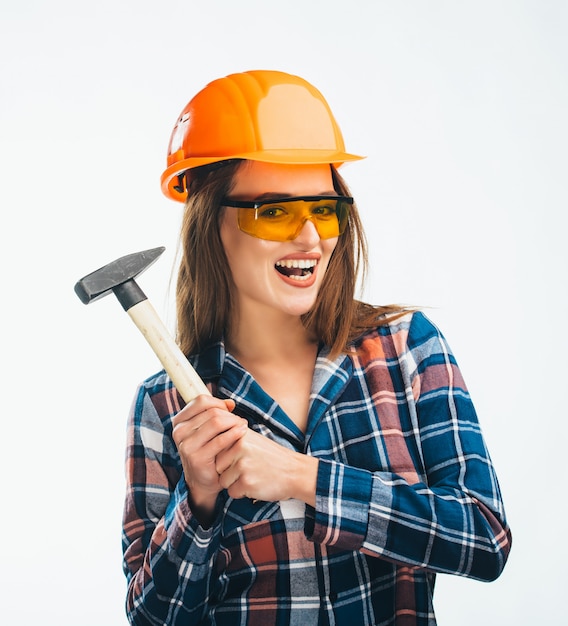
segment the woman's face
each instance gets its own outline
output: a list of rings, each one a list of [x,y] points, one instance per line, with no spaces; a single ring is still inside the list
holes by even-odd
[[[263,240],[244,233],[238,227],[237,217],[238,209],[227,206],[222,217],[220,231],[221,239],[237,291],[239,311],[243,316],[261,308],[277,310],[288,315],[299,316],[308,312],[314,304],[332,253],[337,243],[337,238],[322,240],[312,222],[308,219],[295,239],[283,242]],[[230,197],[236,200],[256,200],[266,193],[282,196],[335,195],[330,165],[282,165],[250,161],[244,163],[236,173]]]

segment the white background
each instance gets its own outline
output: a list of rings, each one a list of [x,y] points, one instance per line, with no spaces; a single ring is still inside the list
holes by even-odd
[[[78,278],[127,253],[165,244],[168,252],[138,281],[171,327],[172,270],[181,208],[161,195],[159,181],[173,124],[186,102],[211,79],[246,69],[278,69],[302,75],[320,88],[332,106],[350,150],[369,157],[342,170],[361,208],[371,247],[372,270],[365,297],[376,303],[398,302],[421,305],[447,336],[470,388],[500,480],[515,540],[509,563],[501,579],[491,584],[440,576],[435,601],[441,626],[561,624],[566,583],[565,494],[567,303],[565,224],[568,128],[567,3],[553,0],[407,0],[165,1],[135,0],[64,1],[0,0],[0,166],[2,329],[0,622],[7,625],[105,626],[124,625],[120,535],[125,421],[137,382],[159,369],[156,358],[113,297],[84,307],[72,291]]]

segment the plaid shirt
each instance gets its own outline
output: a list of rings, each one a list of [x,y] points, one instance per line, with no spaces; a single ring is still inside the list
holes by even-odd
[[[216,396],[235,399],[236,413],[248,419],[250,427],[284,446],[319,458],[315,509],[298,501],[258,502],[219,495],[215,523],[205,530],[191,514],[181,464],[173,439],[171,419],[181,409],[181,400],[163,371],[140,386],[132,408],[128,429],[127,484],[123,531],[124,567],[128,582],[127,612],[131,624],[174,625],[396,625],[413,626],[435,624],[432,600],[436,572],[451,573],[488,581],[500,575],[509,553],[511,539],[496,478],[469,395],[449,347],[437,329],[423,314],[414,312],[366,334],[349,353],[330,362],[322,348],[316,363],[307,430],[304,435],[280,408],[218,343],[191,361]]]

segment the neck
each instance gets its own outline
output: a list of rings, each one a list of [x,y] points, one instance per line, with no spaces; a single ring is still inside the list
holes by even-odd
[[[317,342],[310,333],[303,325],[300,317],[283,315],[271,309],[240,314],[240,322],[236,323],[226,339],[227,350],[243,364],[254,362],[258,364],[269,361],[293,359],[317,348]]]
[[[309,411],[310,393],[317,354],[317,342],[304,327],[299,316],[288,315],[272,308],[253,307],[245,317],[241,308],[241,319],[246,321],[234,326],[234,330],[226,339],[227,349],[253,377],[269,396],[275,400],[302,432],[306,432]]]

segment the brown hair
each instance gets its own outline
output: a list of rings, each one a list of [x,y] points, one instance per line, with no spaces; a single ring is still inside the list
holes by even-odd
[[[219,167],[204,167],[191,170],[186,174],[189,191],[181,227],[181,256],[176,289],[177,339],[181,349],[187,355],[199,352],[207,345],[224,337],[230,325],[234,286],[219,234],[220,219],[222,215],[221,201],[231,190],[234,177],[242,161],[234,161]],[[368,263],[366,239],[355,203],[350,210],[348,224],[333,253],[313,309],[303,316],[303,323],[319,341],[330,347],[332,358],[346,350],[350,343],[367,330],[385,322],[385,318],[403,315],[406,309],[396,306],[376,307],[354,299],[358,274],[364,279]],[[348,186],[332,166],[334,188],[341,195],[350,195]]]

